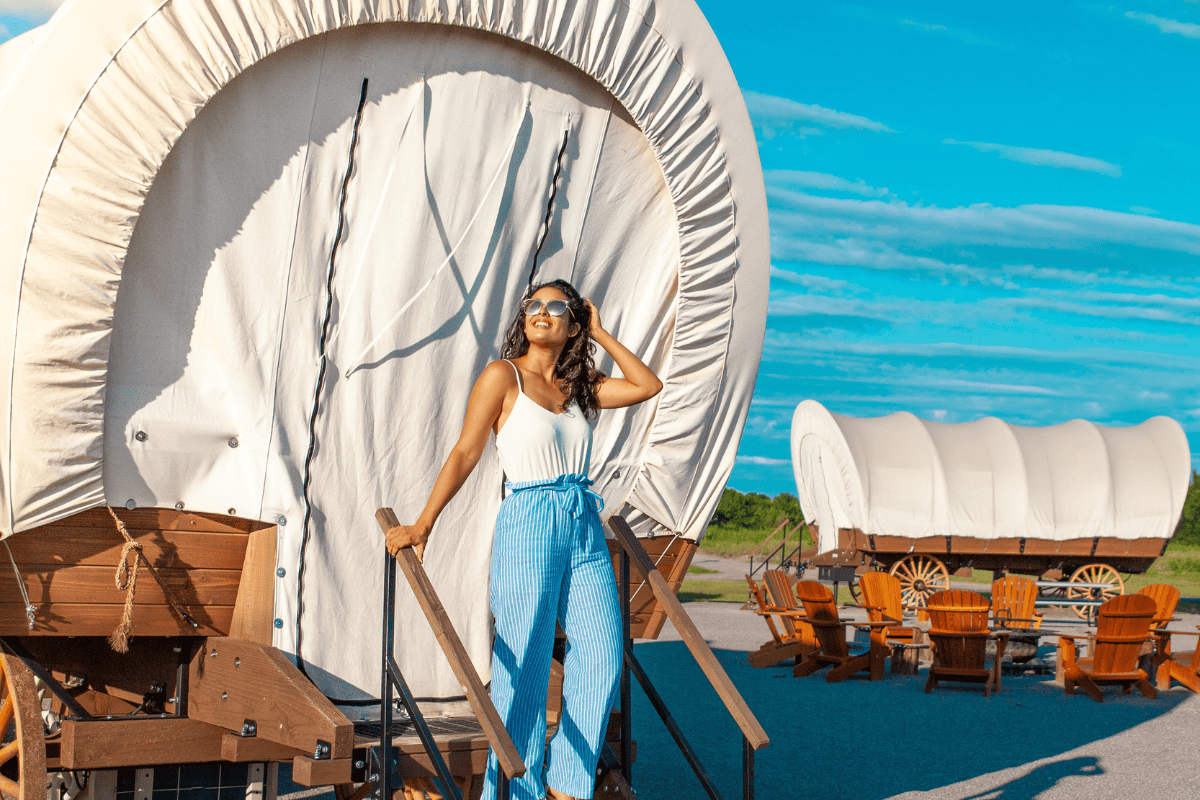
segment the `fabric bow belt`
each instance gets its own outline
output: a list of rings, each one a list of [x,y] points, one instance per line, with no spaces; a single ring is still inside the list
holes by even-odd
[[[581,474],[565,474],[553,479],[518,482],[505,484],[509,491],[515,493],[535,489],[566,494],[567,512],[574,518],[578,519],[588,512],[599,513],[603,507],[604,501],[600,495],[589,488],[594,482]]]

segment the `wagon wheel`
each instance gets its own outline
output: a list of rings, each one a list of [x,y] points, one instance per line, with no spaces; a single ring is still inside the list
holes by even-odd
[[[22,800],[44,800],[46,793],[46,751],[40,701],[32,672],[20,659],[0,653],[0,777],[0,788],[5,796]]]
[[[1125,585],[1123,580],[1116,569],[1109,565],[1097,563],[1083,566],[1076,570],[1070,577],[1070,582],[1085,583],[1111,583],[1116,585],[1112,588],[1102,589],[1068,588],[1067,593],[1068,599],[1081,599],[1106,601],[1111,598],[1125,593]],[[1092,609],[1087,606],[1070,606],[1075,614],[1081,618],[1087,619]]]
[[[938,591],[949,589],[949,574],[944,564],[935,557],[921,554],[907,555],[888,569],[901,583],[901,604],[908,607],[924,607],[928,597]]]

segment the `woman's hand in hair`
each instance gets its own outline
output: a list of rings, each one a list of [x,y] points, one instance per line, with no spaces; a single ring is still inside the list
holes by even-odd
[[[590,337],[611,356],[625,377],[621,379],[601,377],[596,388],[596,396],[601,408],[618,408],[637,404],[653,397],[661,391],[662,383],[652,370],[648,367],[634,354],[602,327],[598,309],[591,300],[585,298],[584,302],[590,313]]]
[[[590,335],[594,338],[597,333],[604,333],[598,309],[594,303],[588,298],[584,298],[583,302],[589,313],[589,329]]]
[[[412,547],[419,560],[423,561],[423,555],[426,544],[431,532],[429,527],[419,522],[412,525],[402,525],[391,528],[386,533],[386,546],[389,553],[393,556],[398,556],[400,550],[406,547]]]

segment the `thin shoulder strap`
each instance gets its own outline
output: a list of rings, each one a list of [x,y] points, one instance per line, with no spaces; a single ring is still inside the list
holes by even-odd
[[[523,393],[523,387],[520,374],[518,369],[513,362],[507,359],[503,359],[512,366],[518,382],[518,387],[520,392]]]

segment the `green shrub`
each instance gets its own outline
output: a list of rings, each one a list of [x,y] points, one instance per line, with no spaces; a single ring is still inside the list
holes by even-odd
[[[1172,575],[1180,576],[1190,574],[1195,574],[1200,575],[1200,558],[1176,558],[1170,561],[1168,569]]]
[[[1173,549],[1189,548],[1200,548],[1200,479],[1200,475],[1194,468],[1191,481],[1184,505],[1180,525],[1172,543],[1174,545]]]

